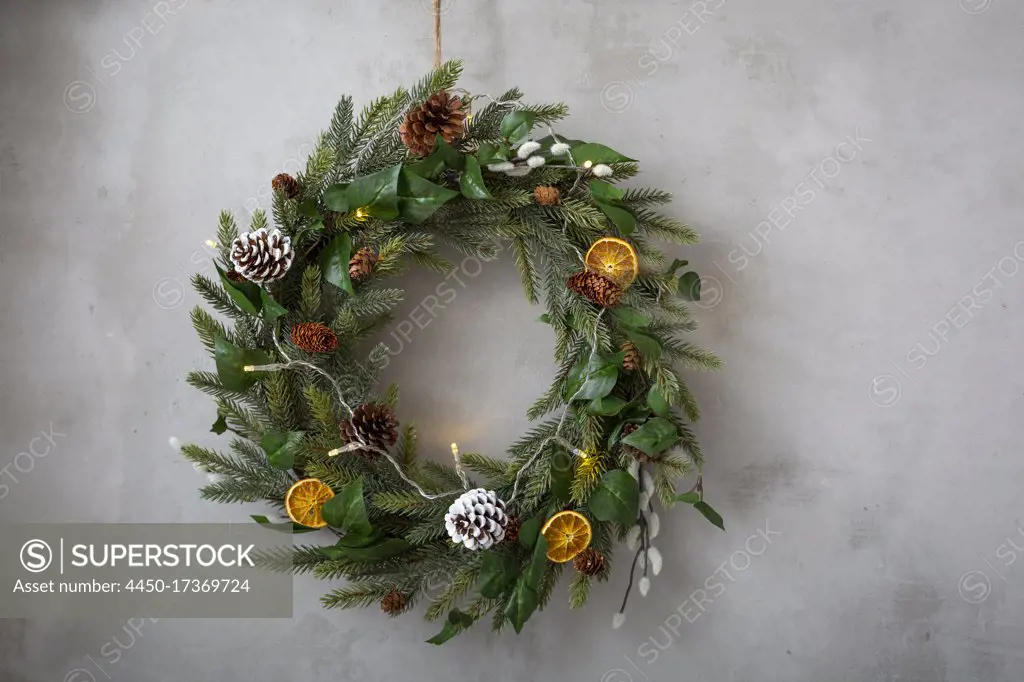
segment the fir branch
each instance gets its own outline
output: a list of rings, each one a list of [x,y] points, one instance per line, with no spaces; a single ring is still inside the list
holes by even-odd
[[[463,453],[462,460],[465,467],[480,474],[488,481],[489,485],[500,485],[510,483],[512,478],[513,470],[509,462],[476,453]]]
[[[248,315],[233,302],[228,294],[220,284],[201,274],[196,273],[192,278],[192,284],[194,288],[206,302],[219,312],[235,319],[243,318]]]
[[[321,292],[322,288],[322,276],[320,268],[315,264],[309,264],[303,272],[301,286],[301,296],[300,311],[303,318],[308,321],[315,321],[322,302]]]
[[[231,339],[232,337],[221,323],[200,307],[196,306],[190,313],[193,326],[202,343],[211,354],[214,352],[216,339],[218,338]]]
[[[388,580],[374,579],[363,579],[358,582],[333,590],[321,598],[322,605],[326,608],[340,608],[367,607],[375,605],[394,589],[394,583]]]
[[[314,546],[303,545],[295,547],[277,547],[253,552],[252,557],[255,564],[260,567],[276,573],[295,574],[304,574],[312,572],[317,565],[326,561],[326,557]]]
[[[577,573],[574,577],[570,584],[570,608],[576,609],[582,607],[585,603],[588,597],[591,584],[591,579],[588,575],[581,573]]]

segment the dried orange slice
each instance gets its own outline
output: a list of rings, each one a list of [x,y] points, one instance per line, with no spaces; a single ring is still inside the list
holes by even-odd
[[[592,531],[590,523],[584,515],[574,511],[562,511],[551,517],[543,526],[541,533],[547,541],[547,558],[553,562],[562,563],[569,561],[589,546],[592,538]]]
[[[321,528],[327,525],[322,514],[322,506],[330,499],[334,497],[334,493],[329,486],[318,479],[308,478],[296,482],[287,492],[284,500],[286,512],[290,519],[296,523],[313,528]]]
[[[587,268],[592,271],[601,274],[615,282],[620,288],[626,289],[633,283],[639,271],[638,256],[635,248],[628,242],[622,239],[614,237],[604,237],[594,242],[586,254],[585,261]]]

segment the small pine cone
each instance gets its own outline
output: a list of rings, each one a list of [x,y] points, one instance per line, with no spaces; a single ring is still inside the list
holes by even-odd
[[[582,271],[571,276],[567,284],[568,288],[578,294],[606,308],[615,307],[621,301],[623,290],[614,282],[601,274],[589,271]]]
[[[320,323],[314,322],[296,323],[291,330],[291,339],[296,346],[309,353],[332,353],[338,348],[338,338],[334,331]]]
[[[390,616],[395,616],[401,613],[406,608],[406,599],[403,594],[396,590],[390,590],[382,599],[380,603],[382,610]]]
[[[378,257],[370,247],[362,247],[351,258],[349,264],[349,276],[353,283],[360,283],[371,275],[376,264]]]
[[[517,516],[510,516],[506,525],[504,542],[511,544],[515,544],[518,540],[522,522],[521,518]]]
[[[509,518],[505,511],[505,505],[493,491],[477,488],[464,493],[452,503],[445,517],[445,527],[451,540],[457,544],[462,544],[468,549],[476,551],[488,549],[504,539]]]
[[[408,112],[398,129],[403,143],[414,156],[421,157],[429,155],[433,149],[438,133],[448,143],[463,136],[463,121],[467,113],[463,110],[465,102],[458,97],[453,97],[442,91],[431,96],[417,109]]]
[[[232,268],[225,273],[225,277],[230,281],[236,283],[240,283],[246,281],[244,276]]]
[[[625,352],[625,356],[623,360],[623,369],[630,372],[637,370],[642,364],[642,358],[637,347],[632,342],[628,341],[622,345],[621,350]]]
[[[236,271],[248,280],[260,283],[268,283],[284,277],[292,263],[294,256],[290,237],[284,235],[277,229],[261,228],[253,232],[243,233],[233,241],[230,257]]]
[[[623,426],[620,437],[620,446],[623,452],[633,457],[642,463],[646,463],[650,461],[650,457],[642,451],[632,446],[621,442],[621,440],[638,429],[639,425],[630,423]]]
[[[551,186],[537,186],[533,192],[535,200],[539,205],[548,206],[558,205],[561,200],[561,194],[557,187]]]
[[[351,420],[343,420],[340,425],[342,438],[348,443],[360,441],[367,445],[386,450],[395,444],[398,434],[398,421],[391,407],[385,404],[376,404],[370,403],[357,406],[354,410]],[[376,454],[368,450],[355,450],[356,453],[368,455]]]
[[[602,572],[605,567],[605,557],[599,552],[592,548],[587,548],[573,559],[573,564],[577,571],[588,576],[594,576]]]
[[[272,188],[276,191],[282,192],[287,199],[294,199],[298,197],[300,193],[300,186],[297,180],[287,173],[280,173],[272,179]]]

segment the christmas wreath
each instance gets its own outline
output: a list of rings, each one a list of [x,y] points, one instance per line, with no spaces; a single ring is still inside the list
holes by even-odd
[[[394,616],[426,600],[426,619],[447,618],[432,643],[445,641],[489,613],[496,630],[509,623],[518,633],[532,613],[547,604],[567,563],[575,569],[568,591],[572,607],[583,605],[592,581],[609,578],[614,542],[623,541],[633,553],[625,597],[612,622],[619,626],[634,582],[644,596],[663,562],[653,542],[661,526],[654,504],[688,503],[721,528],[722,518],[703,500],[702,455],[689,424],[699,418],[698,405],[675,367],[715,369],[715,356],[679,338],[696,327],[685,302],[700,300],[700,278],[679,259],[668,264],[649,238],[695,244],[697,233],[652,208],[671,200],[665,191],[618,186],[639,172],[636,161],[604,145],[562,137],[551,126],[568,114],[565,105],[526,105],[518,88],[493,98],[456,89],[461,63],[445,62],[414,86],[377,99],[355,117],[351,98],[342,98],[301,174],[274,177],[273,228],[264,211],[254,211],[248,232],[239,234],[231,213],[220,214],[218,277],[195,275],[193,285],[212,308],[233,322],[231,329],[200,306],[192,311],[193,326],[216,363],[216,372],[193,371],[187,381],[217,399],[216,434],[233,433],[229,454],[188,444],[183,455],[214,478],[201,495],[216,502],[269,502],[290,519],[295,533],[323,529],[334,533],[334,543],[290,545],[260,557],[268,567],[347,582],[323,597],[325,607],[379,606]],[[494,259],[505,244],[510,248],[528,299],[546,307],[539,319],[553,330],[557,368],[550,388],[526,412],[537,424],[509,449],[509,460],[452,449],[453,464],[418,460],[416,428],[399,420],[397,385],[377,393],[376,376],[387,361],[387,346],[365,343],[386,324],[404,292],[386,284],[410,262],[443,272],[454,269],[434,248],[438,242],[478,259]],[[677,492],[676,480],[694,472],[697,484]]]

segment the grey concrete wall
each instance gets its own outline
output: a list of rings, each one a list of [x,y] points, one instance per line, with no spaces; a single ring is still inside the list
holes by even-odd
[[[574,111],[565,132],[610,144],[643,160],[643,180],[678,194],[672,211],[704,233],[704,243],[684,252],[707,278],[698,340],[722,354],[726,370],[690,378],[707,414],[697,429],[708,454],[708,493],[728,521],[724,534],[685,509],[664,515],[662,548],[667,566],[646,600],[635,598],[623,630],[609,627],[625,574],[597,588],[582,613],[570,614],[563,593],[517,637],[474,630],[440,649],[421,643],[435,629],[416,618],[390,620],[378,611],[324,612],[316,600],[327,584],[298,579],[293,620],[148,622],[134,639],[113,619],[0,623],[0,678],[14,682],[57,681],[81,667],[99,681],[336,679],[341,680],[663,680],[980,682],[1021,680],[1024,597],[1021,441],[1024,250],[1021,138],[1024,131],[1024,6],[1011,0],[778,0],[445,2],[445,51],[466,60],[465,87],[492,94],[519,83],[534,101],[566,99]],[[223,207],[242,215],[267,202],[269,177],[301,160],[342,92],[361,102],[419,76],[431,61],[430,17],[419,0],[169,0],[0,2],[0,342],[2,521],[243,521],[254,509],[203,503],[194,491],[203,478],[166,445],[169,435],[210,442],[211,403],[182,381],[189,368],[207,363],[187,321],[197,297],[183,288],[191,271],[210,268],[203,248]],[[527,426],[523,412],[548,383],[551,338],[520,294],[513,267],[507,258],[484,266],[437,318],[414,332],[387,372],[403,386],[402,418],[420,423],[426,450],[444,458],[449,440],[496,455]],[[407,278],[409,316],[441,278],[419,272]],[[53,430],[46,456],[20,456],[39,434]],[[119,660],[100,653],[116,637]]]

